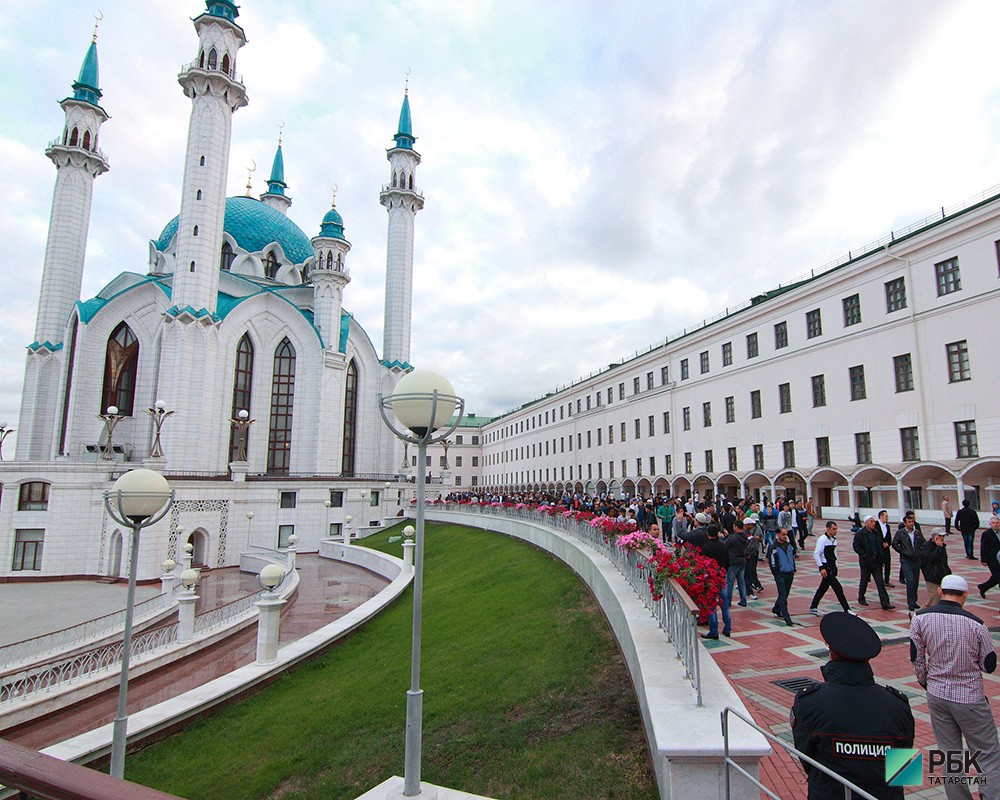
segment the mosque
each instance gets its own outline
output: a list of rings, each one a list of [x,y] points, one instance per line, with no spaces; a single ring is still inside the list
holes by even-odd
[[[191,107],[179,212],[150,243],[146,268],[122,272],[93,298],[80,297],[94,181],[110,168],[100,145],[100,128],[109,118],[101,104],[96,33],[69,98],[63,99],[64,128],[45,152],[57,168],[34,340],[28,347],[15,458],[0,465],[0,529],[11,532],[0,544],[0,576],[124,575],[123,536],[104,511],[102,494],[123,471],[145,464],[162,471],[177,494],[170,516],[144,535],[140,551],[140,579],[158,576],[161,562],[189,541],[195,546],[195,562],[210,566],[234,565],[245,546],[284,546],[295,533],[302,549],[317,549],[319,537],[374,526],[397,513],[405,499],[388,483],[400,479],[404,449],[379,419],[376,396],[389,393],[409,368],[414,220],[424,201],[414,176],[421,157],[415,149],[408,96],[404,96],[394,144],[387,150],[390,175],[379,196],[388,213],[384,340],[381,354],[344,304],[350,248],[341,214],[331,206],[310,238],[287,214],[291,205],[280,140],[264,195],[226,197],[233,114],[248,102],[236,61],[246,38],[232,0],[211,0],[193,22],[198,41],[193,59],[177,77]]]

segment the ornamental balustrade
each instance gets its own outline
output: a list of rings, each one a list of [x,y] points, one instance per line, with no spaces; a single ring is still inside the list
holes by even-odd
[[[123,628],[125,609],[54,632],[0,647],[0,673],[15,665],[24,665],[36,663],[55,654],[68,652],[120,632]],[[174,604],[173,594],[163,593],[136,604],[134,608],[134,620],[136,624],[154,618]]]
[[[119,668],[122,656],[122,642],[118,641],[89,651],[0,678],[0,709],[18,701],[29,701],[44,693],[60,690],[79,682]],[[252,593],[196,617],[194,631],[197,636],[234,626],[256,614],[255,604],[261,593]],[[178,622],[133,636],[130,656],[135,662],[144,657],[152,658],[164,654],[178,645]],[[285,593],[296,578],[295,570],[286,567],[286,573],[282,581],[274,591],[279,594]]]
[[[685,676],[697,692],[697,705],[702,706],[700,659],[701,645],[697,627],[699,608],[674,578],[664,582],[662,599],[654,600],[649,581],[650,571],[644,567],[645,557],[640,553],[619,548],[612,537],[608,542],[599,529],[586,522],[580,522],[559,512],[552,516],[534,509],[471,504],[455,505],[434,505],[434,511],[470,513],[491,517],[516,520],[549,527],[565,532],[586,543],[610,560],[620,572],[643,602],[673,645],[685,670]]]

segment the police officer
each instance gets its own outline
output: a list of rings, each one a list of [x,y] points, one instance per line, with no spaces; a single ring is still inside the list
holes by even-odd
[[[903,788],[887,786],[884,755],[887,748],[911,748],[914,740],[914,720],[906,696],[891,686],[877,686],[869,661],[882,651],[878,634],[863,620],[844,611],[825,614],[820,624],[820,633],[830,649],[830,660],[821,669],[825,682],[803,689],[797,694],[791,712],[794,747],[876,797],[888,800],[903,800]],[[808,778],[808,800],[839,800],[845,796],[843,786],[821,771],[803,762]]]

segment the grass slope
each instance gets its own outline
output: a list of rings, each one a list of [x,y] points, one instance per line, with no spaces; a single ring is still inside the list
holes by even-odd
[[[421,687],[424,691],[423,780],[496,798],[656,798],[655,782],[633,690],[612,633],[588,590],[568,568],[545,553],[506,537],[459,526],[427,525]],[[348,640],[248,699],[186,728],[183,732],[127,758],[126,778],[194,800],[353,798],[403,769],[405,694],[408,688],[412,597],[412,590]],[[386,542],[391,531],[365,540],[366,545],[399,555],[400,545]]]

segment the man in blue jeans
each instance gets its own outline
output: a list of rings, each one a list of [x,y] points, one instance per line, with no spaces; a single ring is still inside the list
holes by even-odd
[[[707,527],[706,532],[709,540],[700,548],[703,555],[716,561],[723,573],[727,572],[729,565],[729,552],[727,546],[719,537],[720,530],[717,525],[712,524]],[[730,597],[724,584],[720,590],[720,603],[723,622],[723,635],[729,637],[731,632]],[[709,618],[709,632],[701,635],[703,639],[718,640],[718,611],[714,609]]]
[[[787,601],[793,582],[795,570],[795,550],[790,541],[787,528],[779,527],[776,540],[768,549],[767,560],[775,580],[777,591],[777,598],[771,612],[785,621],[786,625],[790,627],[794,625],[789,613]]]

